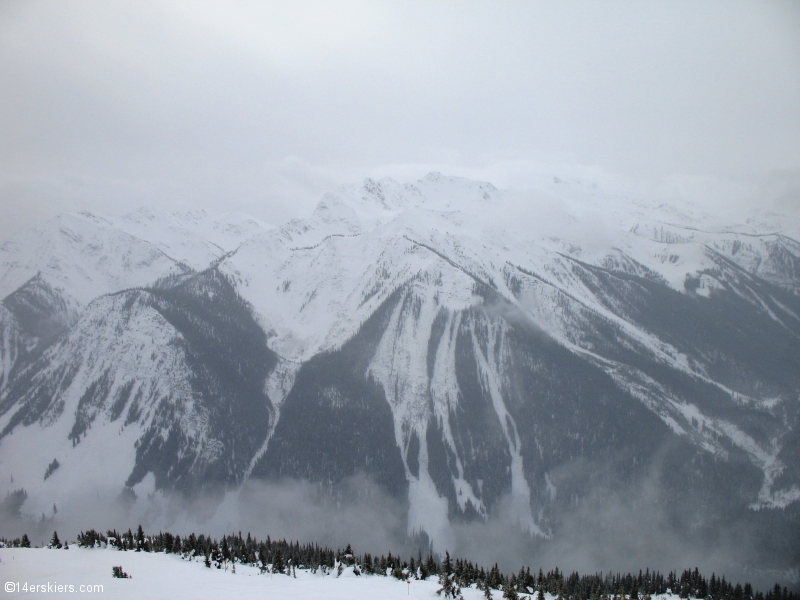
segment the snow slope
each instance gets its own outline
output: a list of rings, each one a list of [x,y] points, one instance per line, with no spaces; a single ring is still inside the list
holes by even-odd
[[[80,586],[102,586],[102,594],[118,599],[160,598],[171,599],[250,598],[260,596],[300,600],[359,600],[416,598],[433,600],[441,597],[436,594],[439,584],[434,576],[424,580],[411,580],[410,584],[390,577],[355,575],[350,567],[339,576],[298,570],[295,578],[284,575],[260,575],[257,568],[238,564],[235,575],[228,571],[206,568],[201,561],[184,560],[175,555],[140,552],[121,552],[110,549],[86,549],[73,546],[68,550],[0,548],[0,569],[4,582],[32,586],[72,586],[75,592],[47,593],[49,597],[71,596],[80,592]],[[472,587],[461,589],[464,600],[477,600],[484,597],[483,592]],[[119,564],[132,579],[115,579],[111,577],[111,568]],[[678,600],[677,594],[653,595],[654,600]],[[29,597],[24,591],[8,593],[7,597]],[[501,590],[492,590],[492,598],[502,598]],[[545,593],[546,600],[554,600],[555,596]]]
[[[683,503],[713,497],[703,508],[721,523],[733,497],[739,518],[788,506],[800,499],[800,435],[797,406],[800,374],[800,243],[755,221],[745,222],[624,198],[575,182],[558,181],[523,208],[519,197],[486,184],[432,173],[413,184],[369,180],[325,194],[311,216],[273,228],[246,216],[140,210],[115,220],[84,214],[63,216],[0,247],[0,329],[3,372],[0,393],[0,491],[28,490],[24,512],[39,515],[58,497],[103,483],[116,488],[194,493],[212,484],[236,488],[249,479],[304,479],[332,487],[362,471],[408,503],[408,531],[425,529],[439,549],[449,544],[452,519],[486,519],[502,504],[522,531],[544,539],[556,535],[563,511],[596,492],[586,465],[627,482],[641,481],[657,468],[676,514]],[[55,329],[37,329],[31,314],[57,317]],[[42,476],[54,457],[62,466],[47,480]],[[90,470],[90,456],[104,455]]]
[[[83,306],[99,296],[129,288],[148,286],[161,278],[190,270],[201,271],[236,247],[249,237],[270,229],[269,225],[242,214],[214,214],[203,211],[172,213],[157,209],[141,209],[114,219],[88,213],[66,214],[49,221],[42,226],[19,235],[0,246],[0,297],[4,298],[38,273],[51,285]]]
[[[690,437],[713,454],[727,455],[719,436],[748,454],[766,474],[777,457],[774,437],[757,441],[728,420],[700,415],[709,432],[698,435],[685,408],[686,398],[679,398],[640,369],[633,369],[598,348],[596,321],[613,326],[619,344],[724,392],[732,403],[759,403],[759,398],[714,378],[692,348],[681,347],[625,313],[627,302],[598,289],[584,265],[664,284],[679,294],[708,297],[712,290],[730,290],[752,304],[754,309],[797,335],[800,316],[771,294],[764,298],[753,290],[747,276],[754,275],[796,294],[800,248],[794,240],[777,235],[728,232],[708,233],[692,228],[690,217],[668,211],[671,218],[690,221],[668,227],[661,219],[664,207],[646,214],[641,207],[619,219],[611,248],[606,235],[600,240],[534,238],[516,230],[497,230],[494,213],[505,210],[501,193],[491,185],[433,174],[412,185],[370,180],[325,196],[310,219],[294,222],[264,236],[252,238],[220,266],[253,307],[270,338],[270,347],[287,362],[301,364],[317,354],[340,349],[391,296],[402,288],[403,302],[397,304],[366,374],[381,383],[394,415],[396,443],[401,450],[411,488],[412,514],[426,515],[415,525],[440,530],[431,514],[436,491],[416,491],[431,479],[425,472],[427,449],[422,441],[420,475],[414,476],[405,456],[414,436],[425,441],[431,413],[442,426],[446,444],[458,455],[448,421],[448,412],[457,407],[460,393],[455,375],[454,338],[464,311],[487,303],[478,288],[490,289],[507,303],[506,308],[609,373],[619,385],[637,397],[675,432]],[[509,456],[518,456],[515,428],[499,384],[507,378],[503,361],[480,347],[474,324],[469,325],[481,376],[504,431]],[[467,499],[480,515],[487,509],[463,477],[463,465],[455,466],[452,485],[461,494],[456,501],[464,511]],[[439,343],[431,375],[429,352],[436,318],[446,314],[450,344]],[[520,458],[512,460],[512,489],[520,498],[519,507],[531,504]],[[490,315],[484,325],[502,348],[506,329],[499,315]],[[527,509],[521,509],[520,520],[528,530],[541,532]],[[773,501],[772,484],[765,484],[758,501],[769,506]],[[787,496],[778,493],[774,501],[781,505]],[[789,487],[788,497],[795,497],[799,488]],[[579,218],[565,213],[561,221]]]

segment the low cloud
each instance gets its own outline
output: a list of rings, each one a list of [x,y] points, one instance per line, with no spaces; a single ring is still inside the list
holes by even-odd
[[[789,564],[775,565],[767,555],[761,556],[764,540],[754,521],[732,520],[710,533],[673,524],[674,512],[667,511],[663,500],[666,496],[656,467],[644,480],[624,483],[612,476],[604,477],[602,465],[577,461],[550,475],[555,480],[582,477],[590,470],[608,483],[594,488],[590,495],[561,506],[550,540],[523,533],[512,517],[511,497],[500,499],[486,521],[452,522],[453,555],[469,559],[487,568],[497,562],[503,571],[512,573],[527,565],[533,570],[558,568],[567,572],[632,572],[647,568],[666,572],[697,567],[708,576],[724,574],[732,582],[749,580],[761,590],[777,581],[790,585],[798,583],[798,571]],[[407,524],[408,505],[404,499],[392,498],[366,476],[358,475],[332,486],[292,480],[278,482],[248,481],[240,490],[210,492],[193,498],[158,492],[137,497],[98,492],[64,500],[55,514],[37,516],[25,513],[25,496],[8,496],[0,507],[0,534],[8,539],[27,533],[34,545],[46,544],[55,529],[62,539],[74,540],[80,530],[134,529],[140,522],[146,531],[168,531],[183,535],[193,532],[215,536],[241,531],[263,538],[297,540],[340,548],[349,543],[360,553],[415,555],[428,549],[427,537],[409,539]],[[698,522],[702,516],[690,505],[680,508],[686,523]]]

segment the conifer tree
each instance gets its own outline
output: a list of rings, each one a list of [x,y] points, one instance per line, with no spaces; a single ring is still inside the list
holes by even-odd
[[[514,585],[510,579],[503,588],[503,600],[519,600],[519,597],[515,585]]]
[[[458,598],[463,600],[460,589],[454,578],[452,562],[448,551],[446,551],[445,560],[443,561],[441,571],[439,577],[439,583],[441,587],[436,591],[437,595],[444,595],[444,598],[450,598],[454,599]]]
[[[435,561],[431,552],[430,551],[425,563],[425,568],[428,574],[434,574],[438,573],[437,565]]]
[[[227,541],[227,537],[223,536],[222,546],[221,548],[222,556],[223,560],[228,561],[231,559],[231,553],[230,548]]]
[[[483,591],[484,593],[484,598],[488,600],[492,600],[492,595],[491,588],[487,585],[486,585],[484,581]]]
[[[60,541],[56,531],[54,531],[54,533],[51,539],[50,543],[48,547],[51,548],[58,548],[58,549],[62,548],[62,545]]]
[[[273,556],[272,571],[274,572],[283,573],[285,567],[284,562],[283,555],[279,547],[274,553]]]
[[[349,566],[353,565],[355,561],[354,554],[350,544],[348,543],[342,558],[343,562]]]
[[[477,586],[478,590],[482,591],[485,599],[490,600],[492,599],[491,589],[487,583],[485,579],[478,579]]]
[[[496,562],[487,575],[486,578],[487,585],[491,588],[496,589],[501,587],[502,583],[502,577],[499,570],[497,563]]]
[[[442,564],[442,571],[447,575],[451,575],[453,572],[453,568],[451,558],[448,551],[446,551],[445,559]]]
[[[525,586],[531,588],[532,590],[535,586],[535,581],[533,576],[531,575],[529,567],[526,567],[525,572],[525,579],[524,577]]]
[[[424,580],[430,575],[425,562],[421,559],[421,552],[419,556],[418,565],[419,579]]]
[[[136,535],[136,552],[141,551],[144,545],[144,534],[142,526],[139,524]]]

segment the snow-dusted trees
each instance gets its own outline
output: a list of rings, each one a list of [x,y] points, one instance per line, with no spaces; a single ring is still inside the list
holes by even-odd
[[[515,582],[512,582],[510,579],[503,587],[503,596],[502,596],[504,600],[518,600],[519,596],[517,592]]]
[[[122,534],[110,529],[105,536],[93,530],[78,535],[78,544],[89,548],[107,544],[122,551],[140,549],[145,552],[161,552],[179,554],[184,558],[204,561],[207,567],[221,568],[225,559],[262,568],[265,573],[269,564],[278,572],[293,574],[297,570],[322,568],[327,575],[338,566],[351,566],[367,574],[396,577],[403,580],[416,576],[424,579],[439,573],[439,595],[449,600],[459,598],[461,589],[477,585],[487,598],[492,598],[492,590],[501,590],[505,598],[536,596],[536,600],[557,597],[579,600],[624,600],[638,596],[639,600],[670,593],[689,598],[707,600],[800,600],[796,593],[781,589],[779,596],[775,588],[765,593],[755,592],[749,583],[734,586],[723,577],[712,576],[710,580],[705,579],[697,569],[665,575],[647,570],[636,574],[595,574],[582,576],[577,573],[565,574],[556,568],[545,573],[540,569],[535,578],[527,568],[509,576],[502,573],[496,563],[489,571],[465,559],[452,559],[448,551],[440,563],[430,552],[424,561],[421,554],[407,562],[398,555],[358,555],[351,546],[335,550],[315,544],[270,540],[258,541],[251,536],[229,535],[216,539],[203,535],[191,534],[183,538],[166,533],[146,536],[140,526],[134,535],[130,529]],[[13,540],[0,539],[0,546],[24,547],[31,542],[24,536]],[[62,542],[54,531],[49,547],[57,549]]]
[[[136,536],[136,552],[140,551],[144,549],[145,543],[145,536],[141,524],[138,525]]]
[[[44,480],[47,480],[51,476],[54,471],[60,467],[59,462],[54,458],[52,462],[48,466],[45,472],[44,476]]]
[[[54,548],[61,549],[62,545],[59,539],[58,535],[56,531],[55,530],[48,546],[48,548]]]
[[[130,578],[130,575],[125,572],[122,568],[121,566],[113,566],[112,569],[112,577],[117,578]]]
[[[273,553],[272,564],[272,571],[274,572],[283,573],[285,568],[283,554],[279,548]]]
[[[80,532],[77,538],[78,547],[89,547],[102,546],[107,543],[107,536],[92,529],[86,532]]]
[[[445,558],[443,562],[439,578],[440,589],[436,593],[446,598],[456,599],[457,598],[463,600],[460,588],[456,580],[451,559],[448,551],[446,551]]]

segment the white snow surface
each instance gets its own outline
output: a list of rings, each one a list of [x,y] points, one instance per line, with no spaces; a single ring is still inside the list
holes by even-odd
[[[588,197],[579,202],[568,195],[557,210],[545,202],[540,220],[538,206],[515,222],[508,213],[515,197],[486,184],[433,173],[413,184],[401,184],[389,179],[367,180],[360,186],[349,186],[325,195],[310,218],[295,221],[247,240],[222,266],[259,315],[266,330],[275,332],[270,346],[286,359],[303,361],[321,351],[336,348],[350,338],[369,314],[396,289],[414,278],[436,281],[428,290],[438,305],[456,310],[477,302],[471,291],[475,280],[494,283],[504,296],[518,304],[505,282],[507,273],[523,268],[555,288],[557,298],[568,294],[593,310],[608,313],[570,270],[571,259],[607,267],[612,266],[660,278],[681,293],[687,276],[716,266],[714,256],[721,255],[754,274],[784,285],[795,285],[780,278],[768,254],[769,244],[783,243],[800,257],[800,244],[779,234],[724,231],[710,232],[694,228],[691,216],[615,199]],[[558,328],[558,308],[552,299],[527,311],[546,331]],[[438,270],[460,269],[465,275],[460,281],[437,281]],[[700,294],[715,286],[713,278],[704,274]],[[665,224],[665,217],[684,222]]]
[[[246,598],[259,597],[301,600],[311,600],[440,599],[436,592],[440,587],[435,576],[424,580],[410,579],[410,583],[377,575],[354,575],[352,567],[345,568],[340,576],[334,571],[324,576],[321,570],[315,574],[303,569],[296,570],[296,577],[278,574],[259,574],[258,568],[237,564],[235,574],[228,570],[205,567],[199,559],[191,560],[172,554],[120,551],[108,548],[80,548],[73,545],[67,550],[40,548],[0,548],[0,570],[4,583],[19,584],[19,591],[6,593],[6,597],[28,597],[31,593],[22,591],[22,587],[41,586],[34,595],[45,595],[49,597],[74,597],[79,594],[102,596],[121,600],[147,598],[179,600],[191,600],[211,598]],[[478,600],[485,597],[475,586],[461,589],[464,600]],[[121,566],[131,579],[114,579],[111,575],[113,566]],[[678,600],[677,594],[654,595],[652,600]],[[92,593],[81,591],[80,586],[103,586]],[[64,586],[63,591],[47,592],[49,586]],[[492,590],[492,598],[501,599],[501,590]],[[545,600],[554,600],[555,596],[545,593]]]
[[[132,213],[114,218],[95,215],[87,212],[61,215],[32,230],[23,232],[0,246],[0,298],[4,298],[39,273],[52,286],[84,306],[98,296],[129,288],[146,286],[165,276],[182,272],[181,265],[200,271],[232,250],[249,237],[270,229],[269,225],[240,213],[216,214],[205,211],[173,213],[157,209],[140,209]]]

